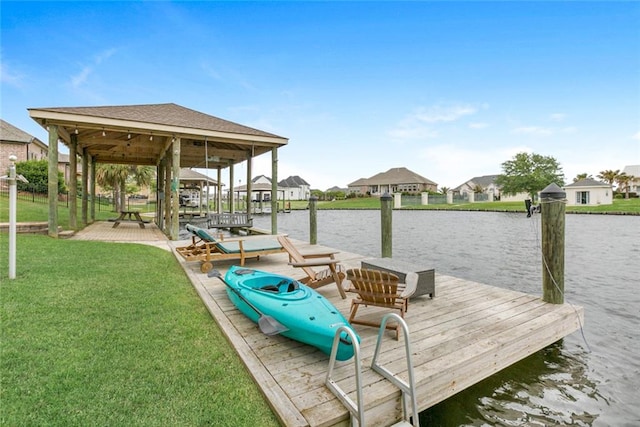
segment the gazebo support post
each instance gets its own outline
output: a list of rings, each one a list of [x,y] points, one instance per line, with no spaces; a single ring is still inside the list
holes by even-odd
[[[164,189],[165,187],[164,196],[164,215],[163,230],[168,236],[169,230],[169,226],[171,215],[171,202],[170,204],[171,196],[171,180],[172,158],[167,155],[165,156],[166,162],[165,172]]]
[[[48,230],[48,235],[52,237],[58,237],[58,215],[57,211],[58,195],[58,140],[59,138],[57,125],[49,125],[48,128],[49,135],[48,166],[48,197],[49,207]]]
[[[216,207],[216,211],[218,214],[222,213],[222,181],[221,183],[222,175],[222,171],[220,167],[218,167],[217,170],[217,188],[216,201],[217,199]]]
[[[174,138],[172,146],[172,170],[171,193],[171,209],[172,215],[169,236],[171,240],[177,240],[179,232],[179,193],[180,171],[181,138]]]
[[[164,229],[163,206],[165,190],[164,188],[165,178],[165,170],[166,160],[164,156],[157,165],[156,189],[157,187],[156,202],[156,225],[162,230]]]
[[[252,186],[253,182],[252,181],[252,153],[248,151],[247,156],[247,177],[246,175],[247,183],[246,188],[247,190],[246,195],[247,193],[246,212],[249,218],[251,218],[252,208]]]
[[[88,166],[88,160],[89,156],[86,147],[82,149],[82,168],[81,185],[82,190],[81,213],[81,218],[83,226],[87,226],[88,222],[87,216],[88,212],[88,177],[89,173]]]
[[[69,187],[68,191],[69,205],[69,225],[72,230],[77,230],[77,144],[77,140],[78,138],[76,134],[70,134],[69,155]],[[87,173],[84,167],[82,172],[83,176]],[[83,187],[83,201],[85,196],[85,192]]]
[[[229,167],[229,179],[230,183],[229,192],[229,210],[230,214],[235,212],[234,183],[234,167],[232,163]]]
[[[277,178],[278,164],[278,152],[276,147],[271,149],[272,157],[272,176],[271,199],[271,234],[277,234],[277,217],[278,203],[277,199],[278,195],[278,182]]]
[[[90,220],[92,223],[95,222],[96,197],[96,165],[95,156],[90,156],[86,153],[85,155],[90,163],[90,178],[89,185],[90,207]]]

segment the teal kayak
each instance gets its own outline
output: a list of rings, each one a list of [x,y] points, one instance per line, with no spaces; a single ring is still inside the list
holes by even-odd
[[[289,277],[263,271],[236,266],[231,266],[225,276],[228,297],[241,312],[257,324],[264,315],[274,319],[281,328],[278,332],[285,337],[313,346],[329,356],[337,329],[341,326],[350,326],[347,320],[333,304],[315,290]],[[342,361],[350,359],[355,354],[349,334],[341,332],[336,359]]]

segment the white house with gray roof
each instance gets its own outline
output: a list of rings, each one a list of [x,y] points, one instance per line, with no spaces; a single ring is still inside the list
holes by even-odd
[[[624,167],[623,172],[627,175],[634,177],[629,183],[629,193],[636,193],[636,195],[640,195],[640,165],[629,165]]]
[[[349,193],[368,194],[375,196],[380,196],[385,193],[393,194],[402,192],[416,194],[429,191],[437,192],[437,184],[434,182],[404,167],[388,169],[388,171],[379,173],[369,178],[361,178],[349,184],[348,189]]]
[[[483,176],[474,177],[452,190],[453,192],[461,195],[475,193],[481,187],[483,193],[488,195],[488,200],[491,201],[498,199],[502,201],[523,201],[531,197],[526,193],[519,193],[515,195],[507,195],[502,193],[500,187],[496,185],[495,181],[499,175],[487,175]]]
[[[298,176],[289,176],[289,177],[279,182],[278,185],[280,188],[284,189],[287,200],[308,200],[310,196],[310,184],[300,177]]]
[[[608,205],[613,203],[613,192],[612,187],[610,184],[595,180],[590,178],[586,178],[565,186],[564,189],[566,193],[567,206],[583,206]]]

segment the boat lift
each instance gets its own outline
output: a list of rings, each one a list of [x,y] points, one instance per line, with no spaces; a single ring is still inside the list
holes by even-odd
[[[403,419],[392,426],[397,427],[419,427],[419,420],[415,390],[415,382],[412,362],[408,327],[403,318],[395,313],[389,313],[383,317],[380,327],[374,354],[370,367],[384,377],[401,390],[402,396]],[[328,371],[325,384],[349,410],[351,415],[351,426],[366,427],[361,372],[360,349],[355,332],[349,327],[345,325],[337,329],[333,342]],[[380,353],[381,343],[386,327],[386,323],[392,319],[399,323],[403,330],[409,381],[407,383],[378,363],[378,357]],[[357,402],[353,401],[337,384],[332,378],[340,336],[343,331],[348,334],[354,347],[354,358],[356,373],[356,384]]]

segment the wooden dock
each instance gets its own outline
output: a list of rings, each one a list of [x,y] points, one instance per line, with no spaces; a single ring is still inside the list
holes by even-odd
[[[582,307],[544,303],[539,295],[530,295],[439,274],[435,265],[437,298],[423,296],[411,299],[406,319],[409,326],[419,411],[424,410],[578,330],[584,316]],[[329,357],[314,348],[280,336],[266,336],[250,321],[237,310],[229,300],[223,283],[200,272],[199,263],[186,263],[178,256],[193,284],[208,309],[240,356],[284,426],[322,426],[349,425],[349,412],[324,384],[329,362]],[[377,328],[356,325],[354,329],[360,335],[366,426],[388,426],[401,419],[400,391],[370,368],[378,332]],[[393,332],[387,331],[379,362],[406,381],[407,371],[402,339],[395,341]],[[302,272],[289,266],[287,254],[275,254],[248,261],[246,266],[300,278],[304,276]],[[337,363],[332,377],[356,401],[354,360]],[[351,293],[345,301],[340,298],[336,286],[332,284],[318,289],[348,318]],[[360,263],[365,257],[353,253],[341,252],[336,256],[346,268],[360,267]],[[327,248],[296,241],[302,252],[320,251]],[[216,264],[215,268],[224,274],[232,262]],[[176,247],[185,242],[172,242]]]

